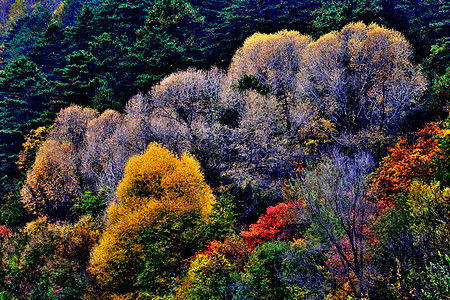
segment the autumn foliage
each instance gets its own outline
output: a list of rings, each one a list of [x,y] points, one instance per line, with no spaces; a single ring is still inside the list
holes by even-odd
[[[250,225],[249,231],[242,231],[241,234],[248,248],[253,249],[257,246],[268,241],[288,241],[299,235],[299,231],[298,216],[295,205],[290,202],[286,203],[280,203],[275,206],[271,206],[267,208],[267,212],[260,217],[256,224]]]
[[[391,134],[396,132],[403,116],[407,113],[409,109],[418,104],[420,95],[424,92],[426,85],[425,78],[418,68],[413,64],[411,47],[407,40],[397,31],[387,29],[372,23],[368,25],[359,22],[348,24],[339,31],[334,31],[320,37],[317,41],[310,43],[304,51],[302,58],[302,67],[297,78],[297,93],[300,98],[318,108],[320,117],[324,118],[332,122],[337,130],[333,135],[335,140],[342,145],[355,146],[374,145]]]
[[[439,123],[430,123],[418,132],[416,140],[411,144],[404,138],[400,139],[393,148],[389,149],[389,155],[382,160],[375,174],[375,179],[372,186],[378,191],[378,200],[381,206],[392,205],[391,201],[391,197],[408,190],[414,179],[418,179],[424,181],[430,181],[436,173],[437,169],[432,165],[438,154],[438,144],[437,135],[444,135]]]
[[[101,232],[99,224],[89,217],[85,217],[75,224],[51,223],[45,218],[41,218],[28,224],[18,232],[12,233],[0,238],[1,254],[0,274],[4,275],[1,283],[5,285],[2,291],[2,295],[17,298],[56,299],[79,299],[86,293],[90,252],[99,239]]]
[[[128,163],[125,172],[125,176],[118,188],[119,203],[113,203],[108,209],[108,224],[99,244],[92,253],[91,271],[99,289],[95,293],[104,292],[103,298],[110,293],[126,294],[135,292],[136,284],[153,294],[167,288],[175,274],[179,272],[180,262],[194,254],[201,240],[200,227],[210,213],[214,199],[210,189],[205,183],[197,162],[187,154],[179,158],[160,145],[152,144],[143,155],[133,157]]]
[[[2,220],[8,227],[0,225],[0,298],[71,299],[360,299],[376,298],[387,291],[398,296],[411,294],[413,281],[429,271],[425,265],[448,250],[449,237],[450,124],[430,123],[413,136],[399,139],[373,174],[377,158],[395,138],[409,116],[420,107],[427,84],[425,76],[413,60],[412,47],[401,33],[375,24],[352,23],[315,39],[295,31],[282,30],[271,34],[257,33],[249,37],[235,53],[227,70],[189,68],[164,77],[171,70],[177,57],[187,64],[198,27],[188,32],[177,25],[200,25],[196,10],[185,2],[176,0],[132,4],[114,0],[97,11],[83,10],[79,22],[86,25],[88,49],[69,49],[66,66],[54,73],[64,81],[78,74],[76,83],[59,82],[57,88],[65,97],[103,109],[137,88],[147,91],[133,96],[121,112],[106,109],[101,113],[90,108],[72,105],[58,112],[53,126],[31,130],[19,155],[19,169],[26,178],[20,192],[21,203],[37,219],[18,231]],[[124,35],[97,32],[96,25],[111,17],[96,15],[110,7],[133,18],[133,12],[141,13],[142,27],[115,28],[114,21],[109,28],[125,31]],[[70,36],[78,36],[79,25],[64,31],[55,24],[45,38],[59,30]],[[429,97],[445,95],[444,77]],[[116,70],[106,64],[108,55],[122,66]],[[123,76],[117,88],[107,77]],[[109,70],[98,78],[96,68]],[[127,46],[127,38],[136,40]],[[247,1],[250,7],[258,1]]]

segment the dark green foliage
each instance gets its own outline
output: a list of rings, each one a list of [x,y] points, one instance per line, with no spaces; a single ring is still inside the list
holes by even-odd
[[[96,14],[90,7],[86,7],[81,13],[78,17],[74,25],[66,28],[65,33],[69,42],[68,49],[60,49],[64,51],[72,50],[73,51],[85,49],[85,50],[89,49],[89,43],[92,42],[95,36],[101,34],[103,28],[99,26],[99,21]]]
[[[45,8],[41,4],[37,4],[30,16],[25,16],[21,18],[15,23],[10,31],[5,35],[4,42],[5,50],[0,53],[0,68],[6,66],[20,57],[28,54],[31,48],[38,39],[43,36],[46,30],[48,22],[50,21],[51,13]]]
[[[15,230],[20,228],[24,226],[26,222],[31,220],[32,218],[27,212],[20,200],[20,190],[22,186],[22,182],[15,184],[10,184],[9,189],[5,187],[6,183],[3,183],[0,195],[3,194],[4,196],[3,202],[0,206],[0,224],[4,224],[9,228]]]
[[[213,207],[209,220],[205,225],[203,230],[205,237],[204,236],[205,241],[219,240],[223,239],[234,232],[234,227],[236,220],[234,210],[235,208],[233,204],[234,198],[233,196],[227,193],[224,193],[216,198],[216,202],[213,203]]]
[[[312,13],[320,4],[318,0],[309,0],[295,1],[291,0],[285,1],[259,0],[232,0],[224,2],[228,4],[218,13],[217,19],[207,25],[208,29],[211,33],[207,42],[212,46],[208,53],[210,57],[206,59],[213,60],[213,63],[221,67],[227,67],[233,54],[242,44],[246,38],[257,32],[266,33],[273,33],[284,29],[299,30],[303,32],[312,32],[311,23],[314,17]]]
[[[254,75],[252,75],[244,74],[244,76],[238,80],[238,85],[235,87],[241,92],[248,90],[254,90],[262,95],[267,95],[270,91],[270,87],[268,84],[264,84],[260,82],[258,78]]]
[[[411,288],[418,287],[416,277],[413,273],[423,271],[425,262],[421,251],[419,245],[415,242],[412,230],[409,228],[412,222],[410,213],[410,209],[407,203],[407,195],[399,195],[394,200],[395,209],[391,208],[384,212],[377,221],[373,228],[377,242],[373,245],[375,253],[374,260],[379,272],[384,275],[374,283],[374,287],[373,297],[381,299],[391,299],[397,295],[407,296]],[[399,289],[392,288],[398,284],[403,287]]]
[[[0,105],[2,107],[0,125],[0,130],[24,132],[28,126],[32,126],[42,114],[45,107],[45,103],[41,91],[45,86],[46,82],[44,77],[37,67],[35,63],[31,61],[27,58],[22,56],[7,66],[2,78],[0,78],[0,95],[2,103]]]
[[[19,150],[23,140],[23,136],[29,129],[34,127],[40,121],[46,118],[45,114],[48,103],[42,92],[46,85],[46,81],[43,75],[34,63],[25,57],[21,57],[7,66],[4,72],[0,75],[0,158],[2,162],[0,169],[0,178],[8,174],[12,180],[16,176],[17,172],[15,164]]]
[[[322,5],[314,11],[316,18],[314,21],[314,27],[318,30],[319,36],[334,30],[339,30],[349,23],[353,22],[362,21],[366,23],[374,22],[376,21],[375,17],[381,8],[380,4],[381,0],[366,0],[362,1],[346,0],[322,0]]]
[[[101,4],[101,0],[65,0],[63,3],[63,10],[60,17],[59,23],[63,28],[74,25],[81,14],[86,10],[90,10],[90,8],[94,8],[99,6]]]
[[[272,299],[275,297],[282,299],[288,299],[288,290],[284,285],[279,275],[282,267],[282,262],[284,254],[288,251],[288,245],[284,243],[273,243],[269,242],[257,248],[255,252],[249,257],[249,261],[246,265],[246,272],[243,277],[243,281],[248,287],[255,299]]]
[[[17,154],[19,153],[20,149],[21,142],[23,138],[22,134],[18,131],[6,130],[0,130],[0,172],[1,180],[7,182],[11,184],[13,179],[19,174],[14,162],[17,160]]]
[[[281,242],[268,242],[258,247],[250,256],[245,266],[245,271],[242,275],[241,284],[236,291],[237,299],[299,299],[315,299],[323,297],[326,288],[324,275],[320,268],[322,256],[320,252],[310,249],[306,249],[302,246],[289,244]]]
[[[56,92],[62,97],[61,102],[61,106],[66,106],[72,103],[84,105],[90,105],[90,100],[94,94],[98,81],[95,77],[98,62],[97,58],[88,51],[82,50],[78,51],[74,51],[66,57],[66,65],[61,69],[55,69],[55,72],[62,74],[61,77],[61,81],[56,83]]]
[[[178,68],[185,68],[193,61],[195,53],[196,37],[198,33],[198,28],[202,21],[197,12],[186,0],[157,0],[146,17],[146,21],[142,27],[137,31],[138,37],[134,49],[133,61],[135,61],[134,66],[137,62],[137,67],[141,69],[141,73],[137,76],[136,87],[139,90],[149,90],[152,85]]]
[[[63,68],[65,61],[65,55],[67,54],[67,50],[68,45],[64,31],[57,23],[51,23],[47,28],[42,38],[38,39],[35,44],[31,47],[29,55],[30,60],[34,62],[50,80],[54,80],[59,76],[52,71],[56,68]]]
[[[432,14],[430,14],[429,19],[429,23],[430,31],[434,32],[433,37],[438,43],[443,44],[450,45],[450,2],[443,0],[430,0],[429,3]]]

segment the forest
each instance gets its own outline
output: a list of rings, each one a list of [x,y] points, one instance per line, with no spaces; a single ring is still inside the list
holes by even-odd
[[[196,299],[327,299],[450,299],[450,3],[446,0],[189,0],[0,0],[0,300],[25,299]]]

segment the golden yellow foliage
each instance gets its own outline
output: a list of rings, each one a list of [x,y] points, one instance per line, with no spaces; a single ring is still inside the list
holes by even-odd
[[[117,191],[119,202],[111,204],[107,212],[109,220],[106,230],[100,241],[99,245],[94,249],[91,259],[91,271],[100,290],[114,292],[126,293],[132,291],[132,286],[136,283],[137,277],[145,268],[146,254],[145,246],[140,241],[140,235],[144,232],[151,232],[156,240],[163,239],[160,230],[164,230],[164,224],[176,223],[177,231],[170,234],[174,242],[161,241],[172,252],[168,254],[175,259],[158,262],[162,257],[151,257],[158,265],[175,264],[181,263],[174,258],[179,258],[181,254],[177,253],[184,245],[172,244],[177,240],[189,237],[178,237],[177,234],[184,234],[183,219],[185,215],[196,216],[205,219],[211,211],[214,198],[210,189],[205,183],[198,163],[186,153],[178,159],[172,152],[157,144],[151,144],[144,154],[132,157],[126,167],[124,179],[120,184]]]
[[[61,144],[53,140],[49,140],[44,143],[41,149],[38,153],[33,167],[27,176],[26,183],[21,192],[22,201],[25,207],[32,213],[42,216],[48,216],[54,219],[66,219],[70,213],[70,209],[73,204],[73,199],[77,198],[80,193],[80,182],[76,175],[76,160],[73,145],[66,143]]]
[[[31,130],[22,146],[22,149],[19,154],[17,164],[19,169],[22,173],[26,173],[33,163],[37,152],[47,136],[52,127],[53,126],[42,126],[38,128]]]
[[[256,76],[262,83],[271,86],[271,94],[284,98],[291,97],[294,92],[294,85],[296,73],[298,72],[303,51],[312,40],[310,37],[303,35],[296,31],[288,31],[284,30],[273,34],[265,34],[257,33],[247,38],[242,47],[238,49],[232,60],[228,73],[232,84],[236,84],[238,80],[247,74]]]

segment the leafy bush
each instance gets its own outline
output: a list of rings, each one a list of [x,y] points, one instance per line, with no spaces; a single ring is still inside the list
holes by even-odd
[[[0,240],[2,251],[2,261],[1,270],[2,276],[0,285],[4,290],[5,295],[10,295],[16,298],[22,297],[32,299],[81,299],[86,292],[88,281],[88,267],[90,252],[99,239],[101,228],[91,217],[84,217],[77,223],[72,225],[59,223],[52,224],[45,218],[41,218],[26,225],[23,229]]]

